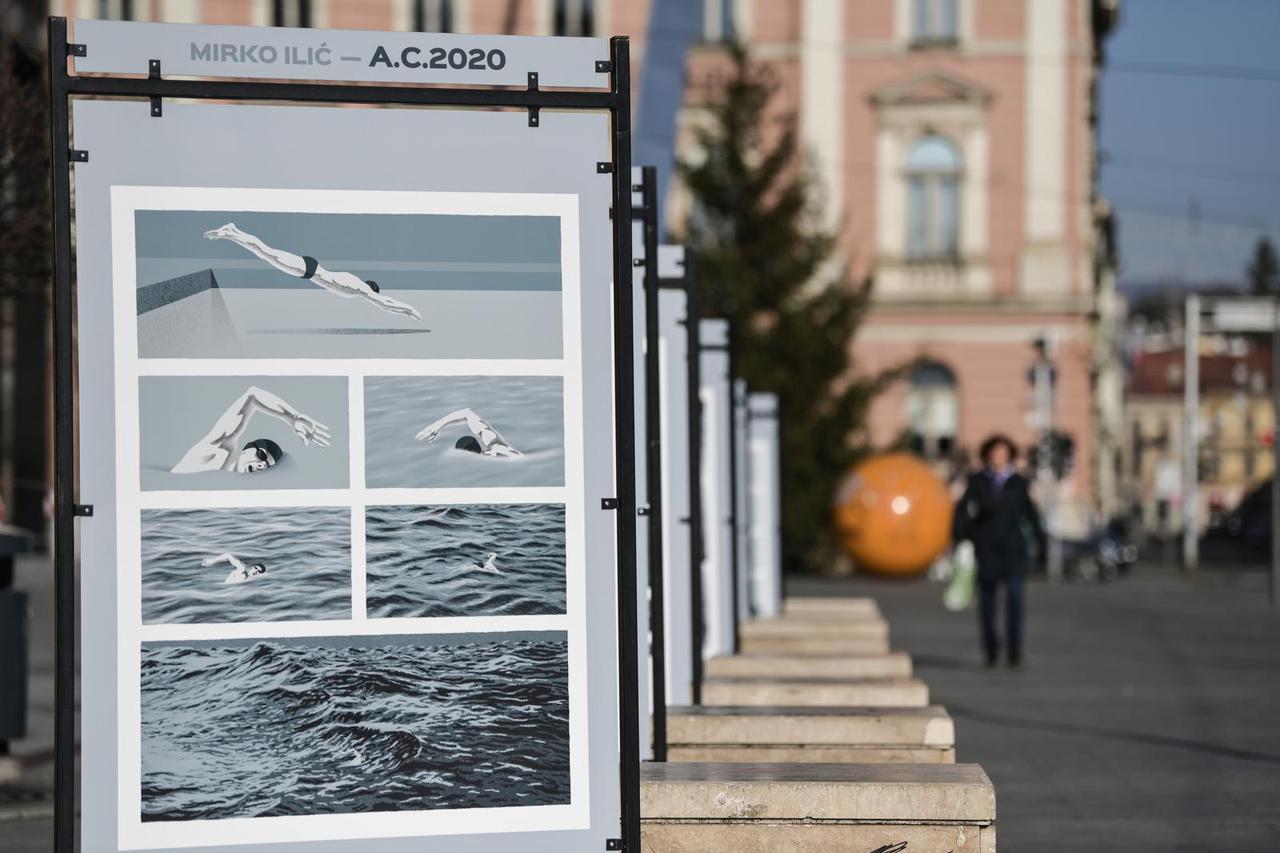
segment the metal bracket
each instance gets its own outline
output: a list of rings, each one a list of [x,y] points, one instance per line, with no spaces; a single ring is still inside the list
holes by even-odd
[[[148,63],[148,79],[156,80],[161,79],[161,61],[158,59],[151,59]],[[150,99],[150,115],[153,117],[159,117],[163,116],[162,99],[158,96],[152,96]]]
[[[638,193],[643,192],[644,186],[643,184],[632,184],[631,189],[633,193]]]
[[[613,70],[613,64],[611,61],[603,60],[595,61],[595,71],[598,73],[611,73]]]
[[[609,174],[613,173],[614,169],[613,163],[604,161],[599,161],[597,164],[597,174]]]
[[[73,504],[73,516],[78,517],[93,517],[94,513],[94,506],[91,504]]]
[[[625,850],[625,845],[623,839],[617,838],[611,838],[606,840],[606,845],[605,849],[608,851],[621,851]]]
[[[643,267],[646,262],[644,258],[633,258],[633,267]]]
[[[540,107],[536,106],[528,106],[528,127],[538,127],[540,122]],[[539,76],[537,72],[529,72],[527,76],[528,80],[527,90],[531,92],[535,92],[539,90]]]
[[[637,516],[648,516],[650,513],[650,508],[648,505],[644,505],[637,508]]]
[[[70,56],[79,57],[83,57],[87,56],[87,45],[80,43],[67,43],[67,54]]]
[[[71,149],[69,152],[69,160],[72,162],[89,162],[89,151],[82,149]]]
[[[603,498],[601,501],[601,510],[617,510],[619,507],[618,498]]]

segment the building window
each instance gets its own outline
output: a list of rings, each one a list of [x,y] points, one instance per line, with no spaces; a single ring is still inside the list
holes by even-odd
[[[961,158],[955,146],[940,136],[930,135],[917,140],[910,150],[906,161],[907,205],[907,253],[910,260],[954,260],[959,254],[959,192],[961,172]]]
[[[736,36],[734,13],[736,0],[703,0],[703,37],[706,42],[732,42]]]
[[[273,0],[272,14],[272,25],[279,27],[311,27],[312,15],[311,0]]]
[[[953,452],[957,433],[959,408],[955,376],[949,368],[937,362],[923,362],[912,369],[907,400],[907,421],[912,449],[926,458],[941,458],[949,456]]]
[[[574,36],[589,37],[594,35],[595,21],[594,8],[595,0],[555,0],[554,7],[553,34],[557,36]]]
[[[453,0],[413,0],[413,30],[423,32],[454,33],[454,17]]]
[[[952,44],[957,41],[957,0],[912,0],[912,43],[924,45]]]
[[[96,12],[98,20],[112,20],[129,21],[134,19],[134,5],[133,0],[98,0]]]

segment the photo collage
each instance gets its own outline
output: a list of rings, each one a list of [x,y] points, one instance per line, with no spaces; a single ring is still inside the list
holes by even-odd
[[[173,206],[172,188],[117,188],[115,246],[133,249],[116,268],[116,297],[136,300],[136,337],[119,342],[117,376],[136,393],[136,431],[120,429],[120,480],[136,498],[136,541],[121,541],[121,720],[137,720],[136,762],[120,778],[137,784],[140,825],[503,808],[570,807],[587,794],[570,786],[582,759],[586,696],[571,692],[570,670],[582,644],[582,463],[566,455],[582,431],[573,360],[565,351],[565,318],[577,318],[577,261],[564,251],[566,222],[557,206],[532,196],[519,215],[458,199],[464,194],[259,191],[243,207]]]

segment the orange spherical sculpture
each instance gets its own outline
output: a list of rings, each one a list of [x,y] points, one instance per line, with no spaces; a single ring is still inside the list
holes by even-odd
[[[953,508],[946,486],[921,459],[910,454],[892,453],[873,457],[858,465],[842,483],[836,495],[835,522],[840,541],[861,569],[884,575],[911,576],[922,573],[940,556],[949,543]]]

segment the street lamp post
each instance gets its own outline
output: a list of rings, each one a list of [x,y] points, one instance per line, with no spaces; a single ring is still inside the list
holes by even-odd
[[[1198,494],[1199,353],[1198,341],[1202,331],[1226,333],[1268,333],[1271,339],[1272,359],[1271,393],[1273,414],[1270,526],[1270,600],[1273,608],[1280,608],[1280,297],[1226,297],[1213,299],[1203,306],[1200,296],[1191,293],[1186,300],[1183,471],[1184,535],[1183,545],[1184,569],[1194,571],[1198,564],[1199,507]]]
[[[1183,570],[1192,574],[1198,569],[1199,551],[1198,436],[1199,408],[1199,355],[1198,346],[1201,324],[1201,301],[1198,294],[1190,294],[1186,301],[1184,337],[1184,398],[1182,498],[1183,522]]]
[[[1037,355],[1033,368],[1033,386],[1035,419],[1038,432],[1037,475],[1045,521],[1046,543],[1046,569],[1048,580],[1056,582],[1063,578],[1063,556],[1061,542],[1057,534],[1057,498],[1053,459],[1054,448],[1053,417],[1054,369],[1048,354],[1048,341],[1042,338],[1035,342]]]

